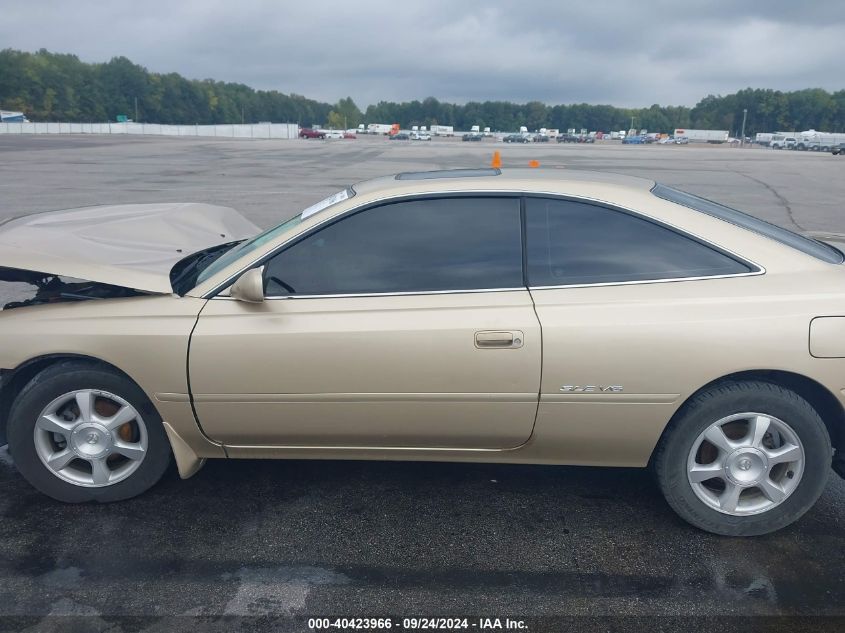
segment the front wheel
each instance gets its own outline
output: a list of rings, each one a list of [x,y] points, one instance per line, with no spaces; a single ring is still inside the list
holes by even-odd
[[[133,497],[153,486],[162,476],[170,462],[170,446],[160,417],[142,390],[124,376],[105,368],[78,362],[65,362],[50,367],[37,375],[27,384],[13,403],[8,424],[9,449],[18,469],[28,482],[46,495],[63,502],[115,501]]]
[[[661,439],[653,459],[653,466],[660,488],[671,507],[686,521],[699,528],[722,535],[745,536],[766,534],[791,524],[811,508],[823,491],[830,471],[832,452],[829,434],[817,412],[800,396],[776,384],[756,382],[727,382],[702,392],[686,405]]]

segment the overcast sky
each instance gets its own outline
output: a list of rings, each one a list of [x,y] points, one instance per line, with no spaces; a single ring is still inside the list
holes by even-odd
[[[693,105],[708,93],[725,94],[747,86],[788,90],[809,87],[845,89],[845,0],[596,0],[578,3],[555,0],[496,2],[492,0],[361,0],[346,2],[263,0],[107,0],[0,0],[0,47],[73,53],[86,61],[104,61],[121,54],[155,72],[177,72],[185,76],[240,82],[258,88],[298,93],[331,103],[348,94],[362,107],[380,100],[404,101],[432,96],[448,101],[493,100],[606,103],[620,106]]]

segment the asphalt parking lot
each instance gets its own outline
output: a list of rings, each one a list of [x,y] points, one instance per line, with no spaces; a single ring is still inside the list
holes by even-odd
[[[166,630],[159,617],[199,616],[223,630],[247,628],[264,616],[473,614],[480,616],[726,616],[845,616],[845,482],[834,475],[820,501],[799,523],[773,535],[751,539],[720,538],[689,527],[671,512],[647,473],[639,470],[409,463],[212,461],[191,480],[181,481],[172,468],[161,484],[138,499],[111,505],[64,506],[38,494],[18,476],[6,451],[0,453],[0,628],[60,629],[60,615],[83,616],[102,630]],[[198,201],[234,207],[264,228],[288,218],[300,209],[355,181],[399,171],[484,166],[498,148],[506,168],[538,159],[542,169],[595,169],[645,176],[742,209],[790,229],[845,231],[845,159],[827,154],[702,146],[540,145],[517,146],[435,139],[431,142],[404,142],[365,137],[354,141],[244,141],[199,139],[0,136],[0,218],[38,211],[108,203]],[[121,622],[120,615],[147,618]]]

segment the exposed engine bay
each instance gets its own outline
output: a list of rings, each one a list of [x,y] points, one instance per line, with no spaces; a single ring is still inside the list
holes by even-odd
[[[0,268],[0,281],[16,283],[27,283],[35,288],[34,294],[29,298],[7,302],[1,308],[5,310],[41,304],[98,299],[123,298],[147,294],[133,289],[101,283],[81,280],[73,280],[55,275],[23,270]]]

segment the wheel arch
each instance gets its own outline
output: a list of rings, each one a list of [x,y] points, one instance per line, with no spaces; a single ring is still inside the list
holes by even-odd
[[[112,371],[129,381],[143,392],[144,390],[132,376],[113,364],[100,358],[88,355],[73,353],[53,353],[32,358],[23,362],[13,369],[0,370],[2,381],[0,385],[0,448],[7,443],[6,432],[9,414],[14,400],[29,381],[47,368],[63,362],[76,361],[85,363]],[[187,441],[181,436],[161,414],[152,398],[148,398],[150,405],[155,408],[162,420],[170,446],[171,454],[175,460],[180,476],[184,479],[191,477],[202,468],[206,460],[200,457]]]
[[[57,353],[43,355],[26,360],[13,369],[0,370],[2,377],[2,387],[0,387],[0,446],[7,444],[6,431],[9,414],[13,403],[19,393],[35,376],[49,367],[62,362],[76,361],[111,370],[130,381],[141,389],[140,385],[129,375],[118,367],[102,359],[84,354],[64,353]]]
[[[781,370],[761,370],[742,371],[722,376],[704,385],[689,396],[676,411],[667,424],[650,458],[650,465],[663,437],[686,411],[688,404],[700,393],[724,382],[741,382],[760,381],[774,384],[794,392],[807,401],[817,412],[827,428],[833,445],[839,453],[845,452],[845,409],[833,393],[820,383],[802,374]]]

